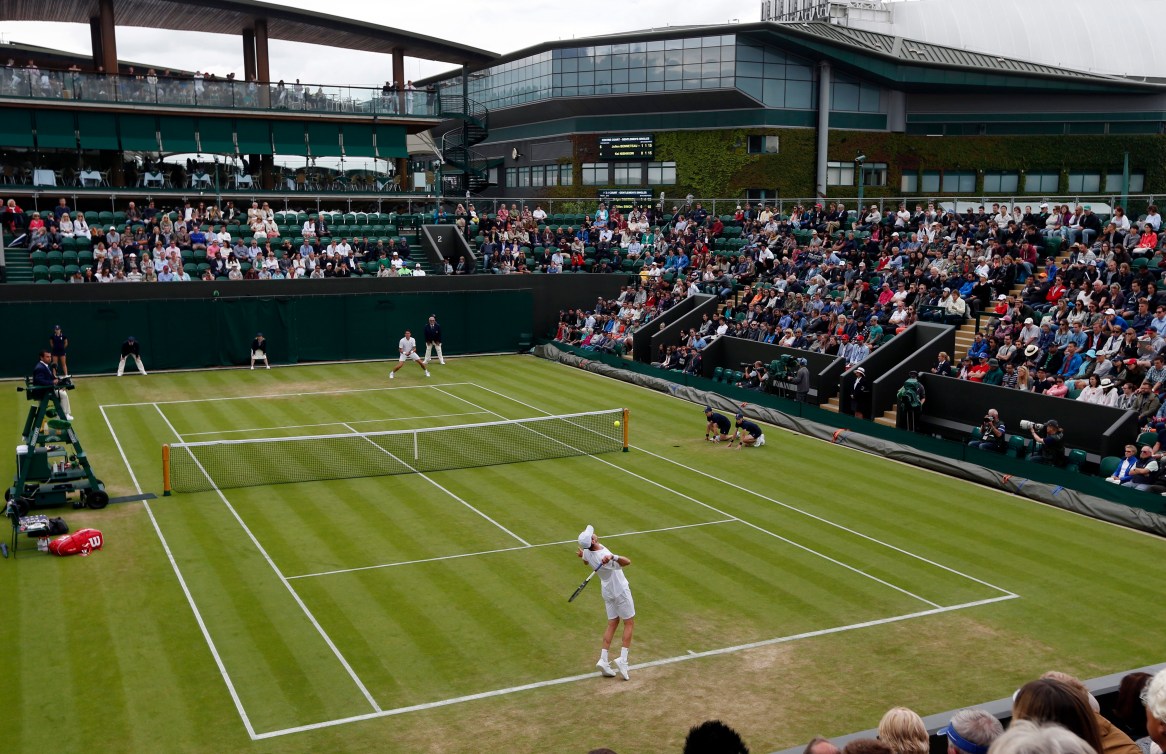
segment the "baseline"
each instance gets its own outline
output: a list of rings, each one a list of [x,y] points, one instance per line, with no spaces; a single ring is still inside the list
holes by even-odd
[[[889,549],[995,590],[1007,595],[1020,596],[1009,590],[884,541],[845,526],[818,515],[721,478],[645,449],[639,446],[631,445],[634,449],[679,467],[759,498]],[[473,383],[468,383],[475,387],[514,402],[546,415],[554,415],[547,411],[513,397]],[[453,396],[464,402],[475,405],[455,395]],[[497,412],[487,411],[496,416],[500,416]]]
[[[254,432],[276,430],[310,428],[317,427],[340,426],[346,423],[337,421],[320,423],[239,429],[193,432],[186,432],[185,437]],[[346,424],[378,423],[408,421],[476,415],[480,415],[488,412],[473,411],[465,412],[431,415],[358,420],[350,421]]]
[[[193,613],[194,617],[226,686],[229,694],[251,740],[257,740],[257,735],[213,639],[168,543],[152,510],[149,500],[143,500],[143,505],[186,599]],[[126,467],[137,493],[142,495],[142,489],[109,418],[103,406],[98,406],[117,449]]]
[[[196,457],[192,456],[195,463],[211,484],[214,490],[250,539],[260,554],[268,564],[312,625],[317,631],[371,706],[375,711],[380,711],[380,707],[337,646],[303,601],[265,549]],[[166,416],[159,405],[154,404],[155,409],[169,428],[181,443],[183,439]]]
[[[185,399],[165,401],[151,401],[131,403],[102,404],[100,408],[151,406],[241,400],[286,398],[313,395],[330,395],[367,392],[424,389],[429,389],[437,387],[450,387],[474,384],[465,382],[455,382],[430,385],[410,385],[387,387],[349,389],[337,390],[307,391],[291,393],[264,394],[197,399]]]
[[[767,646],[879,626],[1016,599],[1018,595],[1003,595],[997,597],[857,623],[768,639],[749,643],[696,652],[631,665],[630,669],[636,670],[685,662],[708,657],[731,654]],[[474,701],[587,680],[602,676],[597,672],[568,676],[414,705],[262,733],[255,737],[260,740],[332,727],[374,719],[433,709]]]

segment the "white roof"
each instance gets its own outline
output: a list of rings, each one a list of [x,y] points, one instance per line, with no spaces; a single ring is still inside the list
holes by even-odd
[[[1166,47],[1160,43],[1160,24],[1164,3],[1160,0],[1109,0],[1103,4],[1093,0],[897,0],[885,3],[891,13],[848,13],[850,27],[956,48],[1080,71],[1137,78],[1166,78]]]

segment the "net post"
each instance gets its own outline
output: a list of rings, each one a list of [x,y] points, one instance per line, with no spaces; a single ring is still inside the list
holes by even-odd
[[[164,491],[163,496],[171,496],[170,460],[170,448],[169,444],[163,444],[162,449],[162,467]]]
[[[622,413],[623,443],[622,452],[629,452],[629,422],[630,410],[627,408],[623,408]]]
[[[414,430],[413,435],[413,454],[415,463],[419,461],[419,453],[418,432]]]

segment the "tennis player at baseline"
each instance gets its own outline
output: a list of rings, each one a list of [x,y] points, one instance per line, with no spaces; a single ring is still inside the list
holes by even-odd
[[[614,554],[600,543],[590,524],[578,536],[579,549],[577,554],[591,568],[598,571],[601,581],[601,593],[604,600],[608,622],[604,633],[600,657],[596,665],[605,677],[613,677],[617,674],[610,666],[608,653],[617,628],[622,618],[624,624],[621,652],[615,663],[623,680],[629,680],[628,652],[632,641],[635,611],[631,588],[622,570],[632,563],[628,558]]]
[[[765,440],[763,432],[759,425],[751,420],[746,418],[742,412],[738,412],[735,416],[736,432],[730,442],[730,448],[734,439],[739,442],[738,449],[747,445],[759,447],[765,445]]]
[[[410,331],[406,330],[403,337],[399,340],[399,363],[390,373],[390,379],[394,379],[397,371],[401,369],[407,360],[412,359],[424,372],[426,377],[430,377],[430,373],[418,354],[416,342],[412,336]]]

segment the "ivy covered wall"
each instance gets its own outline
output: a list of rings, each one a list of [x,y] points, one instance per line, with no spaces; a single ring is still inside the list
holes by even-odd
[[[1166,194],[1166,136],[1150,135],[929,136],[875,132],[833,130],[830,137],[828,160],[849,163],[861,151],[869,162],[885,162],[889,166],[886,187],[864,186],[864,194],[873,198],[899,195],[903,173],[921,174],[925,170],[978,170],[975,194],[983,193],[983,170],[1017,171],[1022,177],[1028,171],[1061,172],[1058,194],[1068,194],[1068,171],[1121,172],[1124,151],[1129,151],[1131,172],[1145,172],[1144,193]],[[677,185],[661,187],[671,196],[692,195],[711,198],[736,198],[749,189],[776,190],[781,197],[809,197],[814,194],[816,177],[816,132],[812,129],[739,129],[731,130],[655,131],[655,159],[677,162]],[[581,186],[580,164],[598,161],[598,136],[589,134],[575,136],[575,185],[552,190],[558,196],[593,195],[601,187]],[[776,154],[747,154],[747,137],[751,135],[778,135],[780,151]],[[856,186],[829,187],[829,195],[854,196]]]

